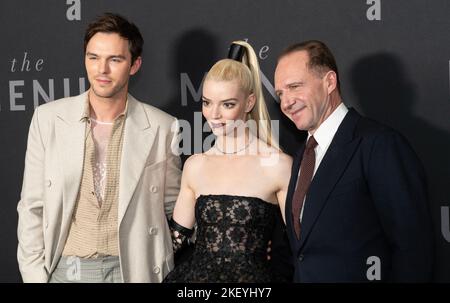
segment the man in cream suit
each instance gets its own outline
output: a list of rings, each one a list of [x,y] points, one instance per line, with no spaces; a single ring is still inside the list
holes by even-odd
[[[141,58],[143,39],[137,27],[119,15],[105,14],[89,25],[85,35],[85,65],[91,87],[85,94],[59,100],[37,107],[31,122],[26,155],[24,177],[21,199],[18,205],[19,220],[18,231],[18,262],[24,282],[161,282],[173,266],[172,242],[166,216],[170,218],[179,189],[180,177],[180,160],[176,150],[178,126],[176,119],[153,107],[138,101],[128,93],[129,78],[139,70],[142,62]]]

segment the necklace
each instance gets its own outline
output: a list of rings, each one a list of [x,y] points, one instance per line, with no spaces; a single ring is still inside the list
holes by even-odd
[[[91,121],[93,121],[98,124],[103,125],[112,125],[115,123],[113,122],[107,122],[99,121],[93,118],[90,118]]]
[[[251,137],[251,141],[250,139],[247,144],[242,148],[232,152],[227,152],[220,149],[217,145],[216,143],[214,146],[217,150],[223,154],[228,154],[226,155],[235,154],[248,148],[249,145],[253,142],[254,138],[255,137]]]

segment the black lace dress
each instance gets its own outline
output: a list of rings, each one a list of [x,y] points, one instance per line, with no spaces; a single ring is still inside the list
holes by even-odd
[[[195,244],[192,255],[182,263],[177,265],[173,271],[169,273],[164,282],[272,282],[267,253],[267,247],[273,230],[275,215],[279,207],[254,197],[250,197],[223,195],[202,195],[197,198],[195,211],[197,223],[197,232]]]

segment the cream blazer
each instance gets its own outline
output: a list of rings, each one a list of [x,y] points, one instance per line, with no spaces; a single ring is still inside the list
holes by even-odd
[[[120,169],[118,212],[119,252],[123,282],[161,282],[173,267],[173,254],[170,233],[166,217],[170,217],[179,191],[181,172],[180,168],[181,164],[178,154],[178,122],[175,118],[152,106],[140,102],[128,94],[128,110],[125,124]],[[22,191],[17,210],[19,215],[18,232],[18,261],[21,274],[24,282],[47,282],[58,262],[65,244],[80,184],[83,164],[85,125],[81,119],[88,92],[77,96],[53,101],[38,107],[34,112],[29,132]]]

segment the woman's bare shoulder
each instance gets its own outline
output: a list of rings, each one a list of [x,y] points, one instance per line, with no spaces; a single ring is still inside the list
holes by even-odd
[[[292,166],[292,157],[280,150],[275,148],[271,148],[270,150],[266,149],[265,153],[261,153],[261,165],[267,167],[271,174],[276,176],[289,174]]]

